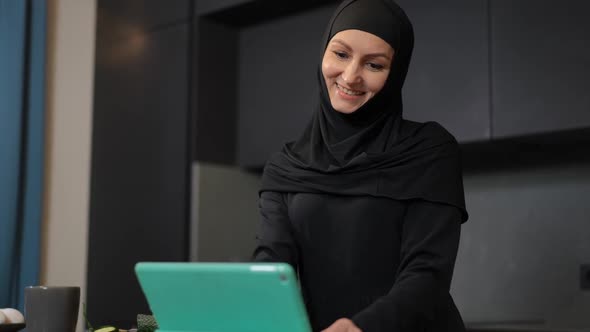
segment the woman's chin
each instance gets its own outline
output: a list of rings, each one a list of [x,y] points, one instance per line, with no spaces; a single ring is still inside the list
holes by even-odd
[[[336,102],[332,102],[332,108],[339,113],[348,114],[354,113],[356,111],[362,106],[362,104],[354,105],[347,104]]]

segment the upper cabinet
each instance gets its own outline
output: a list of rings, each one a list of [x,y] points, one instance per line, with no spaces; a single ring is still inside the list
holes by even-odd
[[[412,21],[415,29],[415,49],[404,89],[404,118],[417,121],[438,121],[462,143],[481,142],[496,139],[590,127],[590,63],[589,20],[585,17],[590,10],[590,0],[568,0],[566,5],[556,6],[548,0],[397,0]],[[216,160],[253,168],[262,167],[273,152],[278,151],[285,142],[298,138],[318,103],[316,73],[321,57],[321,36],[338,1],[326,0],[303,0],[292,2],[225,0],[218,2],[197,2],[195,9],[198,22],[208,23],[197,28],[196,57],[198,61],[196,73],[196,110],[198,147],[203,146],[202,151],[225,149],[228,153],[217,158],[213,153],[197,153],[197,158]],[[223,136],[227,145],[211,145],[207,137]]]
[[[404,115],[407,119],[419,121],[438,121],[462,143],[490,139],[489,52],[488,5],[486,0],[398,0],[399,4],[406,12],[413,23],[415,36],[415,46],[410,67],[404,88]]]
[[[272,153],[280,150],[284,143],[295,139],[300,135],[311,118],[319,97],[316,75],[321,58],[321,36],[335,7],[334,1],[316,0],[290,3],[239,1],[233,6],[197,16],[196,37],[196,65],[193,96],[196,141],[194,155],[197,160],[233,164],[248,168],[261,168]]]
[[[590,21],[587,16],[590,11],[590,0],[569,0],[560,4],[547,0],[493,0],[491,8],[491,48],[493,112],[493,136],[499,138],[590,127]]]
[[[323,31],[335,7],[329,6],[315,9],[242,29],[239,36],[238,85],[237,109],[238,113],[238,164],[247,167],[261,167],[272,154],[280,149],[285,142],[297,139],[301,134],[316,108],[319,98],[316,74],[321,60],[321,39]]]

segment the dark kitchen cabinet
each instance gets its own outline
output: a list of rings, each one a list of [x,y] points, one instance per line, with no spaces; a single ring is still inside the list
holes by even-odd
[[[399,4],[406,12],[413,23],[415,32],[415,46],[411,64],[404,88],[404,116],[409,119],[419,121],[436,120],[449,130],[461,143],[486,140],[490,139],[490,123],[488,17],[488,6],[486,0],[454,0],[448,1],[426,0],[398,0]]]
[[[261,168],[272,153],[279,150],[286,141],[296,139],[310,119],[318,99],[316,73],[321,57],[320,43],[322,34],[331,15],[337,4],[335,0],[306,0],[278,4],[274,1],[227,0],[217,3],[204,1],[195,3],[196,25],[194,44],[196,60],[193,95],[195,131],[194,160],[233,164],[252,169]],[[213,139],[217,144],[211,145]]]
[[[188,149],[188,60],[189,22],[181,22],[127,38],[111,38],[118,32],[99,24],[97,29],[94,102],[87,283],[88,315],[96,325],[111,324],[124,327],[133,326],[137,313],[150,313],[132,268],[138,261],[184,261],[188,259],[188,183],[190,183]]]
[[[242,29],[239,38],[239,56],[237,108],[238,114],[238,165],[246,167],[262,167],[269,156],[275,151],[279,151],[283,143],[297,138],[310,120],[319,98],[316,75],[321,58],[321,37],[334,7],[328,6]]]
[[[571,0],[557,4],[553,1],[545,0],[492,0],[491,5],[491,47],[493,115],[493,137],[499,138],[586,128],[590,127],[590,21],[587,16],[590,11],[590,2],[586,0]]]
[[[582,0],[569,0],[566,6],[555,6],[547,0],[536,1],[480,0],[451,0],[443,3],[433,0],[398,0],[414,24],[416,41],[412,62],[404,90],[404,117],[418,121],[438,121],[462,143],[483,142],[496,138],[511,138],[531,134],[543,134],[570,129],[590,128],[590,44],[586,41],[590,23],[584,16],[590,9],[590,3]],[[228,114],[235,112],[235,138],[236,164],[250,168],[261,168],[268,157],[286,141],[296,139],[309,119],[317,101],[316,72],[319,60],[321,35],[337,2],[325,1],[312,5],[302,1],[284,8],[267,1],[228,1],[226,7],[204,13],[202,18],[223,28],[228,38],[213,38],[232,44],[225,66],[219,70],[223,71],[225,90],[214,89],[205,84],[198,84],[198,95],[206,100],[220,91],[226,92]],[[209,53],[215,58],[215,48],[197,46],[199,56]],[[204,109],[199,101],[197,113],[217,114],[221,109]],[[213,69],[201,63],[201,75]],[[213,29],[198,31],[206,39]],[[199,126],[209,126],[203,122]]]

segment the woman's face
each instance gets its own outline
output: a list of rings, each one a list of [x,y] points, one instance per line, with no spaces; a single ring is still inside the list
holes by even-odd
[[[348,114],[354,112],[379,92],[383,87],[389,74],[394,54],[393,48],[386,42],[377,36],[361,30],[343,30],[334,35],[328,44],[322,60],[322,71],[329,95],[332,107],[339,112]]]

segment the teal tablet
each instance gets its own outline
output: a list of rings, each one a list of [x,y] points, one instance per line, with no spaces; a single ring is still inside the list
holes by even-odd
[[[311,330],[294,271],[289,264],[243,263],[166,263],[142,262],[135,265],[135,270],[142,289],[159,326],[158,332],[310,332]]]

